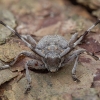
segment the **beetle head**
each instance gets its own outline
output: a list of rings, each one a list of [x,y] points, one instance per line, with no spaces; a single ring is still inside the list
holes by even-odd
[[[60,56],[54,53],[48,53],[45,57],[44,61],[45,65],[45,67],[46,67],[48,71],[52,72],[56,72],[61,66],[61,60]]]

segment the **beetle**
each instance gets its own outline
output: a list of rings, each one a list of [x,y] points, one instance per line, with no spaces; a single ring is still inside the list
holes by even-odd
[[[75,81],[80,82],[80,81],[76,76],[76,69],[78,62],[79,55],[84,52],[86,52],[94,58],[99,59],[98,57],[93,54],[88,52],[84,49],[82,49],[74,50],[74,49],[77,45],[81,43],[86,36],[91,30],[93,28],[99,23],[100,23],[100,20],[99,20],[87,30],[80,36],[78,38],[78,33],[73,34],[70,40],[68,41],[63,37],[59,35],[50,35],[44,36],[38,43],[30,36],[32,35],[21,35],[16,31],[9,26],[4,23],[5,22],[0,21],[0,24],[4,25],[6,27],[10,30],[22,40],[34,53],[27,51],[23,51],[16,57],[15,57],[13,62],[8,65],[1,66],[0,69],[10,68],[8,67],[13,66],[19,57],[20,55],[24,55],[32,59],[28,61],[27,61],[25,65],[26,73],[27,85],[25,93],[27,93],[31,88],[31,77],[29,73],[29,67],[33,68],[34,69],[46,69],[50,72],[55,72],[59,70],[59,69],[75,59],[75,63],[73,68],[72,71],[72,79]],[[36,55],[40,56],[40,59],[37,57],[36,56]],[[35,65],[37,64],[38,66]]]

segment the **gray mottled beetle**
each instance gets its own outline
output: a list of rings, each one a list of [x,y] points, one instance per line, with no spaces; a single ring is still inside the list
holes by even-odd
[[[77,33],[74,34],[69,41],[65,40],[62,36],[56,35],[50,35],[44,36],[37,44],[36,41],[29,35],[21,35],[14,30],[10,27],[1,21],[0,20],[0,24],[1,24],[8,28],[9,29],[23,41],[25,42],[25,44],[35,53],[28,52],[30,51],[24,51],[19,54],[14,60],[13,63],[8,64],[10,65],[5,65],[1,67],[0,68],[3,69],[8,68],[13,65],[14,65],[20,55],[24,55],[29,57],[33,59],[28,61],[27,62],[25,65],[26,72],[26,76],[28,84],[25,92],[26,94],[31,88],[31,79],[28,68],[29,67],[36,69],[46,69],[51,72],[55,72],[60,68],[62,67],[69,62],[73,61],[75,58],[75,63],[73,68],[72,71],[72,76],[73,80],[79,82],[79,81],[76,76],[76,69],[78,61],[78,58],[80,54],[86,51],[85,49],[81,49],[73,51],[73,50],[77,45],[81,43],[84,38],[91,30],[93,28],[99,23],[100,23],[100,20],[98,20],[95,24],[91,26],[88,30],[84,32],[84,34],[79,37]],[[39,59],[34,55],[34,53],[40,56],[40,59]],[[91,56],[98,59],[98,58],[91,53],[89,53]],[[39,66],[36,66],[37,65]]]

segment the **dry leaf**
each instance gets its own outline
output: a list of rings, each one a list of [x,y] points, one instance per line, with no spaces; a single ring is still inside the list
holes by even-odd
[[[14,73],[8,69],[4,69],[6,70],[0,70],[0,85],[8,81],[9,81],[18,75],[18,73],[14,72]]]
[[[13,60],[18,54],[24,50],[30,50],[28,48],[23,45],[22,46],[20,41],[17,41],[17,43],[13,41],[17,40],[15,39],[16,40],[11,40],[11,41],[3,45],[0,45],[0,59],[5,62],[9,62]]]

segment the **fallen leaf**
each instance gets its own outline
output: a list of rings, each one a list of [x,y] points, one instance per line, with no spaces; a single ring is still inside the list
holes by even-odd
[[[93,89],[88,89],[80,91],[81,90],[75,90],[77,91],[73,93],[72,96],[73,100],[82,100],[80,99],[85,100],[99,100],[98,93],[96,90],[96,89],[91,88]]]
[[[18,54],[24,50],[25,51],[26,50],[30,50],[26,47],[24,46],[26,45],[20,45],[20,41],[17,42],[17,43],[13,41],[16,41],[12,39],[12,40],[7,43],[3,45],[0,45],[0,59],[5,62],[9,62],[13,60]]]
[[[61,24],[59,21],[57,24],[44,28],[43,28],[33,34],[36,36],[43,36],[53,34],[58,34],[59,29]]]
[[[85,0],[77,0],[77,2],[83,4],[81,5],[87,6],[91,9],[98,9],[100,6],[100,1],[99,0],[93,1],[95,0],[89,0],[86,2],[83,1]]]
[[[13,28],[16,26],[15,21],[15,19],[12,13],[6,9],[0,6],[0,20],[4,22]],[[11,31],[4,26],[0,24],[0,44],[2,44],[6,42],[6,39],[10,39],[8,38],[11,37],[12,34]],[[7,16],[6,17],[6,15],[7,15]]]
[[[0,85],[8,81],[9,81],[17,76],[18,74],[19,73],[15,72],[14,73],[8,69],[4,69],[6,70],[1,70],[0,73]]]

